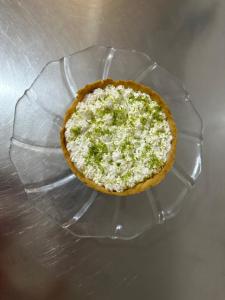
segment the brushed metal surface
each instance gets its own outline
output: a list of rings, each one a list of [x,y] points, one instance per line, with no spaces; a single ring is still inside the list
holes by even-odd
[[[0,0],[0,206],[0,299],[135,299],[166,299],[199,300],[224,299],[225,291],[225,191],[224,176],[225,164],[224,159],[225,137],[225,83],[225,2],[221,0],[186,0],[182,1],[150,0],[128,1],[110,0],[44,0]],[[190,92],[194,103],[203,118],[205,127],[204,161],[202,174],[179,216],[166,225],[157,229],[137,240],[130,242],[79,240],[60,228],[29,204],[8,155],[9,141],[12,131],[13,114],[16,101],[31,84],[46,62],[58,58],[96,43],[110,45],[121,48],[132,48],[146,52],[154,59],[183,81]]]

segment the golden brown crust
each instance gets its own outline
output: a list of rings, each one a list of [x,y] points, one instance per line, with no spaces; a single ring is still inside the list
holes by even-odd
[[[93,83],[87,85],[83,88],[78,91],[77,96],[67,111],[65,115],[63,125],[60,134],[61,146],[66,160],[74,174],[84,183],[88,186],[100,192],[107,194],[119,196],[124,196],[136,194],[141,192],[160,183],[172,167],[175,159],[176,146],[177,140],[177,131],[175,123],[173,119],[170,111],[168,107],[162,98],[154,91],[150,88],[135,82],[131,81],[127,81],[119,80],[115,81],[111,79],[107,79],[105,80],[97,81]],[[66,148],[65,131],[65,125],[73,113],[78,103],[83,100],[85,95],[91,92],[97,88],[105,88],[109,83],[115,86],[122,85],[149,94],[152,99],[159,103],[167,117],[173,138],[171,143],[171,147],[170,151],[168,155],[168,159],[161,171],[150,178],[144,181],[139,183],[132,188],[127,189],[122,192],[114,192],[110,191],[87,178],[79,171],[71,160],[70,155]]]

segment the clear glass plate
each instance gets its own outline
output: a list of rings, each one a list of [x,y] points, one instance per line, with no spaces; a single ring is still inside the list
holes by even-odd
[[[155,225],[163,222],[176,215],[188,193],[195,183],[201,171],[202,157],[202,121],[181,82],[143,53],[132,50],[124,50],[101,46],[93,46],[61,59],[48,63],[43,69],[31,86],[18,101],[16,106],[13,133],[11,141],[10,154],[11,159],[16,168],[29,199],[37,208],[51,217],[60,225],[80,237],[116,238],[123,239],[131,239],[138,236]],[[67,165],[60,147],[59,132],[65,112],[76,95],[78,89],[91,82],[109,77],[116,79],[131,79],[149,86],[158,92],[165,100],[173,113],[178,129],[178,144],[175,165],[164,181],[157,186],[138,195],[120,198],[101,194],[88,188],[73,175]]]

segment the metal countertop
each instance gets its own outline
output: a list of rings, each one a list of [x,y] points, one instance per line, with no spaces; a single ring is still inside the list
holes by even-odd
[[[0,300],[15,299],[110,299],[201,300],[214,299],[221,300],[225,299],[225,164],[224,160],[225,136],[225,2],[221,0],[170,0],[141,0],[137,1],[97,0],[82,1],[78,0],[0,0],[0,206]],[[180,214],[163,227],[158,228],[136,240],[127,243],[77,239],[59,227],[51,220],[29,205],[22,187],[8,156],[9,140],[12,134],[13,114],[16,101],[31,84],[42,68],[50,60],[56,59],[94,44],[109,45],[120,48],[136,49],[147,53],[160,64],[184,82],[192,97],[193,102],[204,120],[203,170],[200,178],[188,198]]]

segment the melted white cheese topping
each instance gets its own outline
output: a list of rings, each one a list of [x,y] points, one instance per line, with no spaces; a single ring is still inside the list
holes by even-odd
[[[120,192],[132,187],[159,172],[166,162],[171,146],[172,136],[166,115],[156,101],[152,100],[149,95],[123,86],[116,86],[109,85],[102,89],[96,89],[91,93],[86,95],[82,102],[79,103],[71,117],[66,124],[65,136],[70,157],[75,166],[88,178],[94,181],[96,184],[104,186],[107,190]]]

